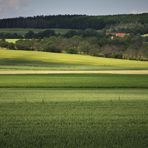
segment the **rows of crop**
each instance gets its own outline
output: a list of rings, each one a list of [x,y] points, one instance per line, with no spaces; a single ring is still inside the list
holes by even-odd
[[[29,88],[148,88],[148,75],[126,75],[106,74],[51,74],[49,75],[0,75],[0,87],[3,88]]]

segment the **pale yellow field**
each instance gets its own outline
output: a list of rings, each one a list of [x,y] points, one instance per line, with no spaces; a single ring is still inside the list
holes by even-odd
[[[148,34],[144,34],[143,37],[148,37]]]
[[[55,71],[51,70],[0,70],[0,75],[3,74],[1,75],[6,74],[133,74],[131,75],[135,74],[138,75],[136,74],[140,75],[138,74],[143,75],[148,74],[148,70],[106,70],[90,71],[66,71],[68,70],[64,71],[54,70]]]
[[[12,43],[16,43],[16,41],[20,40],[18,39],[6,39],[7,42]]]

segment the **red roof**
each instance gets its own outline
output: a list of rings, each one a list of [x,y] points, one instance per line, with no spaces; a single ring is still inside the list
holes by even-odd
[[[116,33],[114,34],[118,37],[125,37],[126,33]]]

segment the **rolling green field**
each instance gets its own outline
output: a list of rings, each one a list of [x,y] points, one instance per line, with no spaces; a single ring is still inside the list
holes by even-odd
[[[94,96],[91,97],[89,101],[82,100],[78,101],[74,99],[77,95],[77,91],[73,92],[75,95],[69,95],[73,101],[63,101],[59,102],[55,101],[55,102],[48,100],[48,102],[43,101],[39,102],[34,101],[30,103],[21,99],[23,94],[26,90],[17,91],[13,90],[15,94],[16,93],[15,97],[20,98],[20,102],[8,102],[6,101],[0,104],[0,147],[9,147],[13,148],[20,147],[27,148],[29,147],[34,148],[49,147],[56,148],[68,147],[73,148],[77,147],[86,148],[103,148],[101,147],[110,148],[115,148],[113,147],[124,148],[126,147],[131,148],[147,148],[148,118],[147,116],[148,112],[148,102],[141,97],[139,100],[133,100],[136,95],[132,95],[132,100],[126,100],[122,99],[121,101],[117,100],[103,101],[91,101]],[[44,92],[49,93],[49,97],[51,95],[50,92],[43,90],[43,94],[42,98],[44,98]],[[123,94],[128,96],[128,92],[126,95],[126,90],[124,90]],[[113,89],[112,93],[116,93],[118,91]],[[39,94],[37,93],[31,97],[35,97]],[[68,97],[64,91],[65,98]],[[90,95],[88,93],[82,97]],[[0,99],[3,99],[3,95],[1,95]],[[7,92],[9,96],[9,91],[7,91]],[[145,89],[145,93],[147,92]],[[137,91],[131,92],[132,93]]]
[[[25,35],[28,31],[32,31],[36,33],[39,32],[44,31],[49,29],[47,28],[48,29],[40,29],[26,28],[0,28],[0,33],[16,33],[21,35]],[[48,28],[54,30],[56,33],[61,33],[62,34],[68,32],[70,30],[72,29],[62,29],[58,28],[60,29],[56,28],[57,29],[53,28]]]
[[[14,148],[18,147],[29,148],[44,148],[48,147],[57,148],[63,148],[67,147],[74,148],[78,147],[83,148],[142,148],[146,148],[148,145],[147,141],[148,137],[148,79],[148,75],[123,75],[73,74],[53,74],[51,75],[0,75],[0,147],[7,148],[9,147]]]
[[[148,34],[144,34],[143,37],[148,37]]]
[[[12,87],[19,88],[148,88],[148,75],[126,75],[106,74],[62,74],[38,75],[35,74],[31,75],[0,75],[0,88],[14,88]]]
[[[106,58],[97,57],[82,55],[76,55],[60,53],[51,53],[32,51],[8,50],[0,48],[0,69],[40,69],[59,70],[98,70],[117,69],[148,69],[148,62],[144,61],[139,61],[125,60]]]
[[[25,148],[106,148],[148,148],[148,143],[147,141],[148,137],[148,75],[144,74],[59,74],[20,74],[0,74],[0,148],[14,148],[18,147]],[[0,70],[2,71],[21,70],[89,70],[137,70],[148,70],[148,62],[113,59],[103,58],[81,55],[50,53],[41,52],[0,49]]]
[[[20,40],[18,39],[6,39],[6,41],[10,43],[14,43],[15,45],[16,41]]]
[[[1,88],[0,91],[1,96],[0,101],[0,103],[27,103],[25,102],[31,103],[35,103],[33,102],[40,103],[60,102],[86,102],[91,102],[95,101],[106,102],[110,101],[110,102],[114,101],[116,102],[125,101],[129,102],[136,101],[147,101],[148,97],[148,90],[147,88],[143,89],[139,88],[109,88],[111,89],[105,88],[98,89],[96,88],[74,88],[76,89],[71,88],[67,89],[67,88],[41,88],[16,88],[12,87],[14,88]]]

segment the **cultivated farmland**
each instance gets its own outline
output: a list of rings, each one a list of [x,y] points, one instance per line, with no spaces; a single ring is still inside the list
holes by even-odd
[[[50,53],[34,51],[33,51],[32,51],[10,50],[1,48],[0,51],[0,69],[35,69],[42,70],[40,69],[55,70],[109,70],[125,70],[130,69],[128,70],[137,69],[139,70],[144,69],[148,70],[148,62],[144,61],[125,60],[108,58],[95,57],[91,56],[81,55],[58,53]]]
[[[148,62],[140,61],[121,60],[101,58],[88,56],[39,52],[31,51],[19,51],[4,49],[0,49],[0,72],[5,72],[8,74],[0,74],[0,147],[5,148],[11,147],[12,148],[20,147],[27,148],[46,148],[50,147],[55,148],[78,148],[112,148],[116,147],[121,148],[146,148],[148,144],[147,142],[148,124],[148,74],[142,74],[142,69],[143,70],[148,70]],[[66,74],[62,73],[56,74],[11,74],[11,71],[24,71],[35,70],[64,71],[82,71],[115,70],[132,70],[134,69],[140,71],[141,74],[101,74],[85,73],[77,74],[72,73]]]
[[[0,125],[1,129],[0,136],[0,147],[40,147],[69,147],[73,148],[78,147],[85,147],[89,148],[96,147],[121,147],[119,148],[132,147],[136,148],[143,147],[147,148],[147,138],[148,120],[147,116],[148,112],[148,75],[88,75],[84,74],[80,75],[66,75],[61,74],[57,75],[0,75]]]

